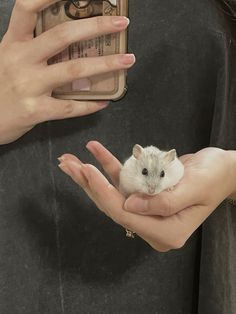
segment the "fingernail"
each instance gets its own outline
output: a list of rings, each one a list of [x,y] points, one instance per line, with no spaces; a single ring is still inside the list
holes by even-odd
[[[110,101],[100,101],[96,103],[98,104],[98,105],[102,107],[107,107],[110,103]]]
[[[87,143],[86,148],[95,156],[99,155],[98,154],[98,152],[96,148],[92,146],[91,148]]]
[[[121,62],[124,66],[125,65],[129,66],[134,64],[136,59],[135,58],[134,54],[124,54],[126,55],[122,55],[121,58]]]
[[[121,28],[127,27],[129,25],[130,21],[127,17],[123,16],[113,16],[112,18],[112,22],[114,26]]]
[[[145,211],[145,209],[147,205],[147,201],[145,200],[140,199],[135,197],[131,197],[125,202],[124,206],[125,210],[135,212],[140,212]]]
[[[58,166],[60,169],[68,175],[71,176],[71,172],[69,168],[68,168],[66,164],[62,163],[61,162]]]
[[[58,158],[57,159],[61,162],[65,161],[66,158],[62,155],[63,156],[61,156]]]

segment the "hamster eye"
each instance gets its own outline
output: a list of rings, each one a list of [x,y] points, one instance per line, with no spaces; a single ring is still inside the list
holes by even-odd
[[[148,171],[145,167],[142,171],[142,174],[146,176],[148,175]]]
[[[161,171],[160,176],[161,178],[165,177],[165,171],[163,171],[165,170]]]

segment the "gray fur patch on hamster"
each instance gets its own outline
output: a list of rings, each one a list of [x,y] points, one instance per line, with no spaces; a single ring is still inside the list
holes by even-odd
[[[127,197],[131,194],[136,193],[142,193],[150,195],[154,195],[168,189],[171,189],[180,181],[184,174],[184,166],[177,156],[175,148],[169,151],[162,151],[154,146],[149,146],[144,148],[137,144],[133,148],[133,153],[131,157],[127,159],[127,160],[122,167],[120,173],[119,191]]]

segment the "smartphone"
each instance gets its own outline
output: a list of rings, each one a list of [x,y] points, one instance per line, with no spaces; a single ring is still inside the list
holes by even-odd
[[[35,34],[37,36],[55,26],[61,23],[72,20],[76,20],[98,16],[110,16],[117,15],[128,16],[128,0],[85,0],[81,1],[71,0],[69,1],[60,1],[43,10],[39,14]],[[117,100],[123,97],[127,89],[126,82],[127,70],[118,71],[94,76],[93,77],[78,79],[64,86],[59,87],[54,90],[52,95],[56,98],[64,99],[85,100]],[[72,44],[66,49],[48,60],[48,64],[53,64],[78,58],[82,58],[103,56],[115,54],[122,54],[127,52],[127,32],[126,30],[119,33],[106,35],[95,38],[91,40],[76,42]]]

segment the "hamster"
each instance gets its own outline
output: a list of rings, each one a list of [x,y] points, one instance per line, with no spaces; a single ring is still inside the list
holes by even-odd
[[[167,152],[159,150],[156,146],[149,146],[144,148],[137,144],[133,148],[133,155],[123,164],[120,173],[119,191],[127,197],[131,194],[136,193],[142,193],[150,195],[154,195],[168,189],[172,189],[180,180],[184,174],[184,166],[177,157],[175,148]]]

